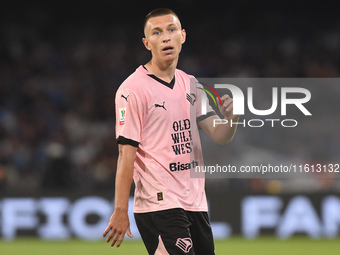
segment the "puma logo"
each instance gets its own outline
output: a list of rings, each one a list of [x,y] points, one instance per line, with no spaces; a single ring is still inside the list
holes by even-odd
[[[129,95],[128,95],[125,97],[122,93],[121,96],[122,97],[126,100],[127,103],[128,101],[128,99]]]
[[[163,110],[166,110],[165,105],[164,107],[165,102],[164,100],[162,105],[158,104],[155,104],[155,107],[160,107],[165,109]]]

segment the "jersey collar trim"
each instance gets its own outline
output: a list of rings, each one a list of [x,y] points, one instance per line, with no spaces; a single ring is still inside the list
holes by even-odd
[[[144,65],[141,66],[148,72],[147,75],[152,78],[159,82],[160,83],[170,88],[170,89],[174,89],[173,88],[175,84],[175,75],[174,77],[169,84],[168,82],[167,82],[159,78],[153,74],[149,73],[149,72]]]

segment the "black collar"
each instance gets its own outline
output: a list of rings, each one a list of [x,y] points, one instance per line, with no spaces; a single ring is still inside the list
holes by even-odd
[[[169,84],[168,82],[167,82],[159,78],[153,74],[148,74],[148,76],[154,79],[164,85],[170,88],[171,89],[173,89],[175,82],[175,75],[174,77]],[[147,70],[148,71],[146,67],[143,64],[143,68]]]

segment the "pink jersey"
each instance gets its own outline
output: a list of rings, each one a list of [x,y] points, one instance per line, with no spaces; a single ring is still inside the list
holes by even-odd
[[[204,185],[205,178],[192,178],[190,171],[198,165],[203,166],[203,160],[197,122],[216,113],[210,106],[206,106],[207,112],[206,116],[201,114],[201,96],[206,97],[205,93],[198,88],[195,78],[176,68],[174,80],[170,83],[166,83],[147,71],[142,65],[123,82],[116,94],[116,136],[119,143],[126,143],[138,147],[134,167],[135,194],[134,199],[134,213],[141,213],[176,208],[182,208],[189,211],[208,211]]]

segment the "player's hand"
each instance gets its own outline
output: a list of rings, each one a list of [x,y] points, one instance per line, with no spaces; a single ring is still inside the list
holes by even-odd
[[[240,116],[238,115],[234,115],[233,112],[233,99],[227,94],[226,94],[221,97],[222,103],[222,105],[221,105],[219,100],[216,98],[218,102],[219,109],[220,111],[227,120],[231,120],[236,121],[238,120]]]
[[[107,239],[106,237],[106,241],[108,244],[112,238],[111,244],[110,244],[112,248],[115,244],[117,248],[120,246],[124,239],[125,235],[125,232],[131,239],[133,236],[130,230],[130,225],[128,216],[126,212],[120,212],[116,210],[115,210],[110,218],[110,220],[108,226],[105,230],[103,234],[103,238],[104,237],[108,234]]]

